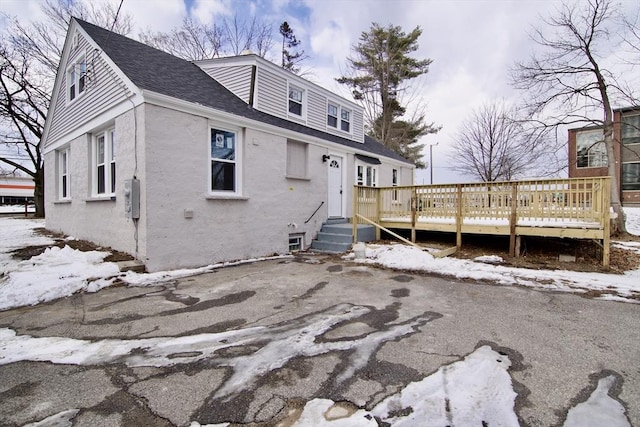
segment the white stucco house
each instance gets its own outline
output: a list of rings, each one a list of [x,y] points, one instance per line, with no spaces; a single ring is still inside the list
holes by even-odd
[[[308,246],[328,218],[350,218],[352,208],[353,184],[377,186],[412,185],[415,166],[364,134],[362,107],[252,54],[192,63],[80,20],[71,19],[43,136],[46,177],[46,227],[132,254],[153,271],[284,253],[297,245]]]

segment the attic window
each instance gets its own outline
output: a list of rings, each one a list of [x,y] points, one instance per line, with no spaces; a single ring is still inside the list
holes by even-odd
[[[69,68],[67,77],[68,97],[69,101],[72,101],[85,92],[86,86],[86,76],[87,72],[86,65],[86,61],[84,56],[82,56]]]
[[[79,45],[79,35],[77,32],[73,34],[71,46],[72,51],[76,49]]]

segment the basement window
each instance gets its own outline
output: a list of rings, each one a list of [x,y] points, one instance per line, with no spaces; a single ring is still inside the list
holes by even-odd
[[[300,251],[304,249],[304,233],[294,233],[289,235],[289,252],[295,252]]]

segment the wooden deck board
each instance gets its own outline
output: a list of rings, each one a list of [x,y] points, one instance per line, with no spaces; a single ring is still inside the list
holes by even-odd
[[[518,236],[554,237],[601,240],[603,245],[603,266],[609,266],[609,193],[610,183],[608,177],[549,180],[512,181],[507,182],[394,187],[366,187],[356,186],[354,190],[354,218],[360,216],[390,229],[410,229],[413,241],[417,230],[457,233],[457,248],[461,247],[461,234],[511,235],[510,252],[514,254]],[[354,223],[363,220],[354,219]]]

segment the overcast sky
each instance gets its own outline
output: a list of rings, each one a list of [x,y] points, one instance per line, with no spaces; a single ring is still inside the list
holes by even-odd
[[[527,58],[535,48],[528,35],[533,25],[540,25],[542,17],[553,15],[560,2],[555,0],[331,0],[124,0],[122,11],[133,15],[136,28],[130,36],[135,38],[141,29],[166,30],[177,25],[188,15],[208,22],[221,16],[238,12],[239,16],[256,16],[273,24],[274,38],[279,38],[278,27],[283,20],[288,21],[309,57],[303,68],[307,69],[311,80],[349,98],[349,92],[334,81],[345,69],[346,59],[362,32],[368,30],[373,22],[400,26],[407,32],[419,25],[423,31],[415,57],[433,59],[429,73],[416,90],[427,109],[427,121],[443,126],[438,134],[423,137],[425,161],[429,161],[429,145],[438,143],[433,149],[433,166],[434,183],[470,181],[457,175],[446,166],[452,161],[448,147],[459,124],[473,109],[493,100],[517,101],[522,95],[509,86],[507,75],[515,60]],[[24,20],[39,18],[39,0],[0,0],[0,10]],[[621,8],[628,14],[637,14],[639,1],[635,0],[620,0]],[[429,183],[429,169],[417,173],[416,184]],[[278,54],[275,50],[270,59],[276,59]]]

